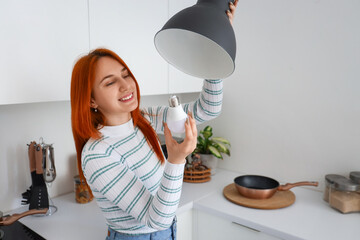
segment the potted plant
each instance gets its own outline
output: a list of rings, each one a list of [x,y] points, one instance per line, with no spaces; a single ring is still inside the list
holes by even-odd
[[[213,176],[216,172],[216,170],[218,159],[223,159],[222,153],[226,154],[230,157],[230,152],[229,147],[231,146],[229,141],[221,137],[213,137],[212,128],[211,126],[206,126],[200,133],[197,139],[197,146],[193,153],[193,154],[199,154],[202,164],[211,169],[211,173]]]

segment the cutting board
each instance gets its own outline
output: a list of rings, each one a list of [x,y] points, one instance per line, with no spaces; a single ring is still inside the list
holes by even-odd
[[[295,202],[295,195],[291,190],[285,191],[277,191],[271,198],[265,199],[255,199],[247,198],[241,195],[236,188],[235,183],[233,183],[228,185],[224,188],[223,193],[226,199],[236,204],[247,207],[251,208],[262,209],[277,209],[287,207],[291,205]]]

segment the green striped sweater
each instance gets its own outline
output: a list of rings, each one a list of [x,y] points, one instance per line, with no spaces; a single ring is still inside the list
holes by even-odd
[[[106,126],[101,129],[102,139],[89,139],[83,148],[82,155],[82,169],[97,202],[106,219],[107,225],[115,231],[130,234],[138,234],[149,233],[170,227],[179,203],[181,193],[184,164],[172,164],[168,162],[162,165],[148,144],[143,134],[139,128],[133,126],[132,120],[124,124],[116,126]],[[214,118],[220,114],[222,101],[222,80],[204,80],[203,89],[196,101],[182,105],[185,112],[192,111],[197,124]],[[157,132],[163,132],[163,121],[166,122],[168,107],[150,107],[142,110],[147,111],[146,117]]]

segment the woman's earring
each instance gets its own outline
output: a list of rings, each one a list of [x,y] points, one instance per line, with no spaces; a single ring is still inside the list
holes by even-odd
[[[98,113],[96,112],[98,112],[97,108],[94,108],[94,112]]]

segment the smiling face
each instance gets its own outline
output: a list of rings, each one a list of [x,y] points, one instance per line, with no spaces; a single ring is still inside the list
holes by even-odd
[[[107,125],[113,126],[123,124],[130,120],[132,111],[136,109],[138,105],[138,101],[135,81],[125,66],[114,59],[110,57],[102,57],[97,61],[95,72],[95,79],[92,91],[92,96],[90,106],[99,110],[106,118]]]

